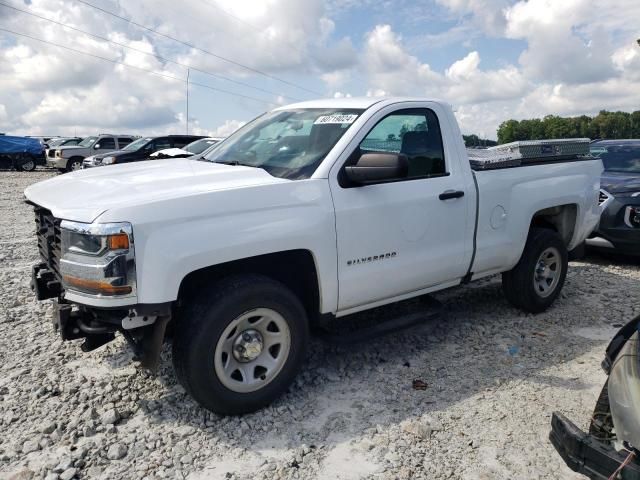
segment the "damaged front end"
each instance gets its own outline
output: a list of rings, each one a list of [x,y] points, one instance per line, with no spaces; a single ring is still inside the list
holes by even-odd
[[[33,267],[31,286],[38,300],[54,299],[53,325],[63,340],[85,339],[81,350],[91,351],[113,340],[119,331],[131,346],[142,365],[152,370],[156,370],[167,324],[172,317],[172,303],[150,305],[137,303],[134,237],[131,225],[126,223],[89,224],[60,220],[54,217],[49,210],[34,205],[36,217],[36,232],[41,262]]]
[[[569,468],[592,479],[605,480],[609,479],[640,480],[640,402],[640,346],[638,328],[640,321],[640,315],[620,329],[607,348],[605,358],[601,365],[609,377],[603,388],[594,410],[588,434],[584,432],[558,411],[553,413],[550,440]]]

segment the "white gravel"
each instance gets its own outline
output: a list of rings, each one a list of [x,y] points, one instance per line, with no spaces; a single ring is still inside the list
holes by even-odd
[[[20,173],[0,171],[0,404],[0,479],[45,479],[93,478],[264,479],[288,478],[337,480],[439,478],[488,479],[579,479],[562,462],[548,441],[551,411],[560,410],[585,428],[605,377],[599,367],[604,347],[618,325],[640,313],[640,265],[630,260],[595,257],[572,263],[563,295],[551,310],[535,317],[521,313],[505,303],[498,278],[437,294],[446,303],[445,318],[372,341],[352,346],[338,346],[316,340],[312,343],[309,359],[292,389],[271,407],[244,417],[221,418],[198,407],[174,381],[169,349],[165,348],[160,375],[152,376],[130,362],[131,355],[121,339],[93,352],[82,354],[78,342],[60,342],[49,324],[51,305],[34,301],[29,285],[30,267],[37,259],[32,209],[23,202],[22,189],[53,174],[49,172]],[[426,390],[414,390],[411,383],[418,378],[427,384]],[[418,310],[425,304],[414,301],[410,308]]]

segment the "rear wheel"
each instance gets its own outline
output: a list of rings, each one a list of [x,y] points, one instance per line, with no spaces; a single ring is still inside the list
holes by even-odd
[[[538,313],[547,309],[555,300],[563,287],[566,276],[568,263],[568,255],[563,241],[557,233],[549,229],[533,228],[530,232],[521,259],[515,267],[502,275],[502,285],[507,299],[515,306],[523,310],[533,313]]]
[[[299,299],[284,285],[266,277],[255,275],[244,275],[225,279],[215,286],[213,294],[208,290],[192,298],[175,326],[173,345],[173,362],[179,381],[193,398],[204,407],[219,414],[240,414],[254,411],[270,403],[284,392],[292,382],[304,358],[308,337],[308,327],[306,313]]]

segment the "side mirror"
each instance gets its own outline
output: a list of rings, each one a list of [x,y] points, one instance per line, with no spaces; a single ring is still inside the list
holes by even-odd
[[[98,149],[100,149],[100,144],[98,143],[99,144],[95,144],[93,148],[97,150]]]
[[[405,154],[385,153],[366,153],[361,155],[356,164],[345,167],[345,172],[347,177],[352,183],[364,185],[371,183],[383,182],[402,179],[407,177],[408,173],[408,160]]]

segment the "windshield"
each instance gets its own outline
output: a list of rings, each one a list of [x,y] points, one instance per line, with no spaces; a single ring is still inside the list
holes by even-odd
[[[590,150],[591,154],[602,159],[605,171],[627,173],[636,173],[640,174],[640,145],[610,145],[606,146],[592,146]]]
[[[142,147],[150,141],[153,139],[149,137],[147,138],[141,138],[129,144],[121,150],[130,151],[135,151]]]
[[[202,159],[213,162],[250,166],[264,169],[273,176],[290,179],[309,179],[320,163],[360,114],[363,110],[307,109],[299,109],[270,112],[256,119],[206,154]]]
[[[60,138],[56,139],[53,139],[48,142],[49,147],[56,146],[58,146],[62,144],[66,141],[66,139]]]
[[[92,137],[88,137],[86,138],[81,142],[78,145],[82,147],[89,147],[94,143],[97,138],[98,137],[93,136]]]
[[[195,154],[199,154],[205,151],[205,150],[219,142],[218,140],[208,139],[199,139],[183,147],[184,150],[190,153]]]

